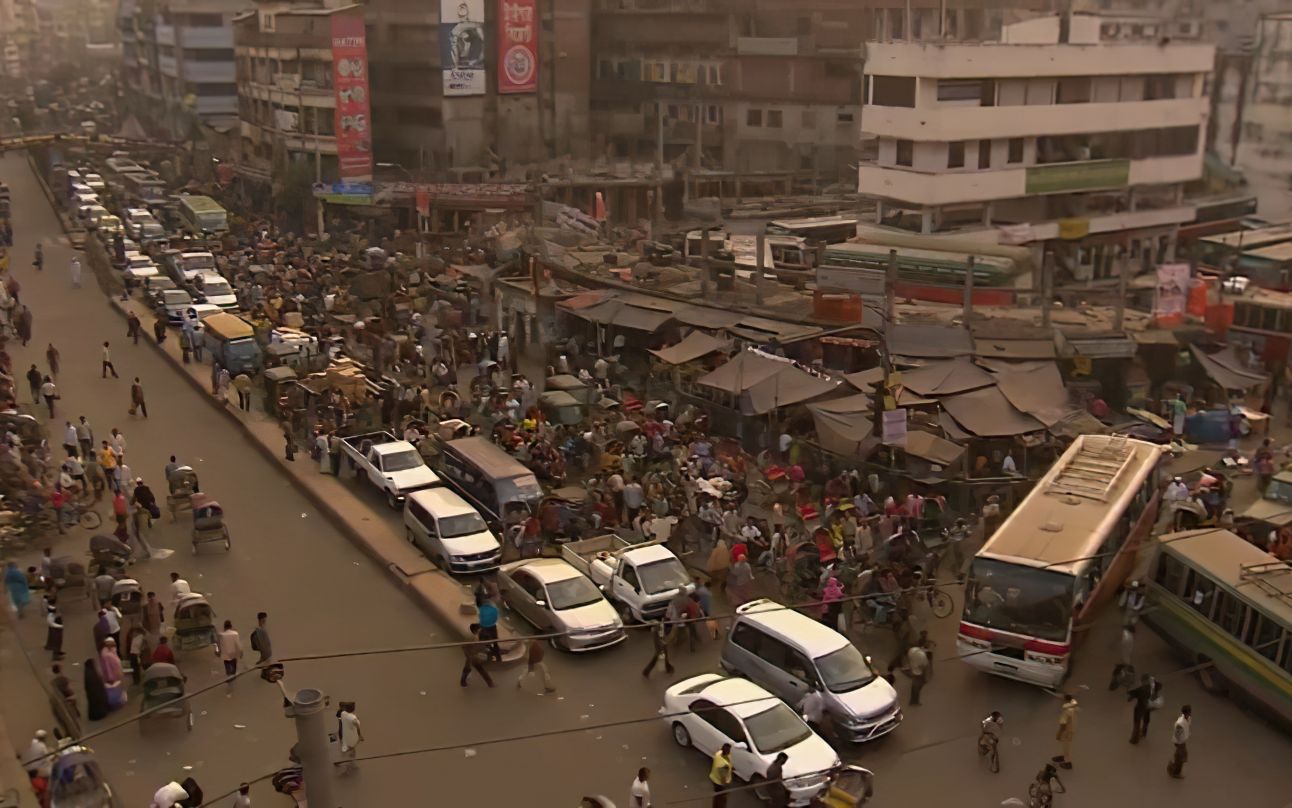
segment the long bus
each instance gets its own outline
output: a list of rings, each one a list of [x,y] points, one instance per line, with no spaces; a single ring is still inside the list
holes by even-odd
[[[1258,706],[1264,714],[1277,718],[1279,722],[1292,728],[1292,567],[1266,553],[1230,531],[1213,529],[1170,534],[1159,538],[1149,580],[1149,605],[1142,618],[1197,670],[1205,686],[1214,690],[1228,689],[1235,696]]]
[[[160,205],[166,201],[167,189],[166,183],[154,172],[142,170],[119,174],[119,181],[126,197],[145,206]]]
[[[1086,435],[1079,436],[1023,501],[998,528],[973,559],[965,586],[965,604],[957,640],[958,653],[967,664],[986,672],[1051,688],[1057,687],[1069,673],[1072,653],[1088,623],[1133,570],[1137,551],[1152,529],[1160,502],[1159,469],[1163,452],[1159,445],[1118,436]]]
[[[768,235],[800,237],[810,242],[829,244],[848,240],[856,236],[858,221],[857,216],[843,215],[774,220],[768,223],[765,230]]]
[[[963,287],[969,268],[969,253],[913,248],[871,243],[847,242],[827,245],[821,260],[823,266],[886,270],[891,250],[897,253],[898,280],[926,284],[934,284]],[[995,255],[974,255],[974,286],[979,287],[1013,287],[1015,277],[1023,271],[1018,262],[1011,257]]]
[[[1232,269],[1236,263],[1235,259],[1242,253],[1286,243],[1292,241],[1292,223],[1282,223],[1265,227],[1252,229],[1240,229],[1225,233],[1205,237],[1198,239],[1199,257],[1203,264],[1220,269]]]

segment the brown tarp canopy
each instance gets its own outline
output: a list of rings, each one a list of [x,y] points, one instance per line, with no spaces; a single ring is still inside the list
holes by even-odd
[[[807,406],[814,419],[819,444],[828,451],[845,456],[867,456],[880,443],[873,432],[873,422],[866,412],[842,413],[829,411],[819,404],[811,404]]]
[[[715,330],[722,330],[735,325],[741,321],[744,315],[738,313],[705,307],[689,305],[677,306],[673,316],[677,321],[687,325]]]
[[[744,351],[713,371],[697,380],[697,384],[741,396],[741,411],[747,415],[763,414],[780,407],[798,403],[823,395],[836,388],[839,382],[807,373],[790,362],[780,360],[752,351]]]
[[[1020,435],[1044,429],[1044,425],[1030,415],[1018,411],[1009,402],[999,388],[993,386],[941,399],[940,404],[964,430],[980,437],[1000,437]]]
[[[975,365],[968,358],[960,357],[954,359],[932,363],[901,373],[901,386],[922,396],[946,396],[969,391],[992,385],[995,380],[989,373]]]
[[[884,371],[883,367],[877,367],[844,375],[846,379],[851,385],[864,392],[870,392],[884,379]]]
[[[749,351],[743,351],[733,356],[729,361],[697,380],[698,385],[714,388],[733,394],[742,393],[760,382],[794,365]]]
[[[1068,417],[1076,408],[1070,404],[1069,397],[1056,364],[1049,362],[1029,370],[1015,370],[997,373],[995,380],[1002,394],[1017,410],[1031,415],[1048,427],[1053,426]]]
[[[1055,345],[1052,339],[994,339],[974,338],[974,352],[977,357],[1017,360],[1032,360],[1053,359],[1056,355]]]
[[[1196,345],[1190,345],[1191,351],[1208,376],[1227,390],[1246,390],[1264,383],[1268,380],[1268,375],[1253,372],[1245,368],[1231,347],[1210,355],[1206,354]]]
[[[810,405],[810,409],[836,414],[869,413],[872,408],[872,397],[864,392],[818,402]]]
[[[714,352],[724,350],[728,347],[729,343],[700,331],[693,331],[677,344],[657,350],[653,349],[649,351],[664,362],[675,365],[685,363]]]
[[[962,457],[965,451],[964,447],[922,430],[913,429],[907,431],[906,442],[903,449],[906,453],[929,461],[945,467],[953,464]]]
[[[967,329],[953,326],[918,324],[895,324],[888,327],[885,333],[886,347],[891,355],[921,358],[949,358],[959,356],[967,356],[973,354],[973,342]]]

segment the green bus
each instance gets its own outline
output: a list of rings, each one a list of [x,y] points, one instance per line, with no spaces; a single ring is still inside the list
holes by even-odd
[[[969,264],[969,255],[965,253],[891,246],[871,243],[847,242],[827,245],[821,260],[822,266],[885,270],[888,264],[890,251],[896,250],[899,280],[922,284],[964,286]],[[996,255],[974,255],[974,286],[979,287],[1012,287],[1016,276],[1023,270],[1014,258]]]
[[[1228,689],[1239,698],[1253,703],[1286,727],[1292,727],[1292,568],[1230,531],[1209,528],[1170,534],[1158,538],[1149,584],[1150,607],[1144,611],[1144,620],[1199,670],[1200,677],[1209,690]]]

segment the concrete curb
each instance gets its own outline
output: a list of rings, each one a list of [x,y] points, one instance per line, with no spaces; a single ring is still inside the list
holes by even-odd
[[[243,437],[284,475],[295,489],[304,496],[354,544],[382,568],[386,569],[407,594],[426,611],[453,631],[459,640],[471,639],[462,625],[462,617],[422,591],[418,578],[428,575],[444,575],[438,570],[409,576],[402,573],[391,559],[385,556],[320,492],[307,485],[294,474],[281,467],[285,460],[280,457],[276,448],[266,443],[234,412],[211,396],[203,383],[186,370],[181,360],[146,335],[143,341],[160,354],[201,396],[211,406],[237,427]],[[523,638],[513,634],[500,624],[500,640],[504,646],[503,664],[517,664],[525,655]],[[107,258],[102,246],[95,240],[86,250],[88,260],[97,276],[106,264]],[[112,309],[126,321],[127,312],[120,300],[110,294],[109,301]]]
[[[37,165],[29,149],[23,151],[24,155],[30,169],[43,193],[59,221],[61,229],[68,238],[73,248],[83,249],[87,234],[84,229],[73,227],[68,218],[65,214],[52,190],[49,186],[43,173]]]

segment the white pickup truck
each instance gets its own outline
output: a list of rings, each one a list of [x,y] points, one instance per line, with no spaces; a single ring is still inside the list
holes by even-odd
[[[694,585],[681,561],[658,540],[634,543],[612,534],[565,543],[561,549],[562,557],[603,589],[607,597],[616,607],[625,621],[652,621],[663,617],[670,601],[680,592],[694,592]]]
[[[424,462],[416,447],[388,432],[374,432],[343,438],[342,449],[356,471],[356,475],[365,474],[369,482],[383,491],[390,507],[399,508],[409,493],[443,484],[441,480]]]

